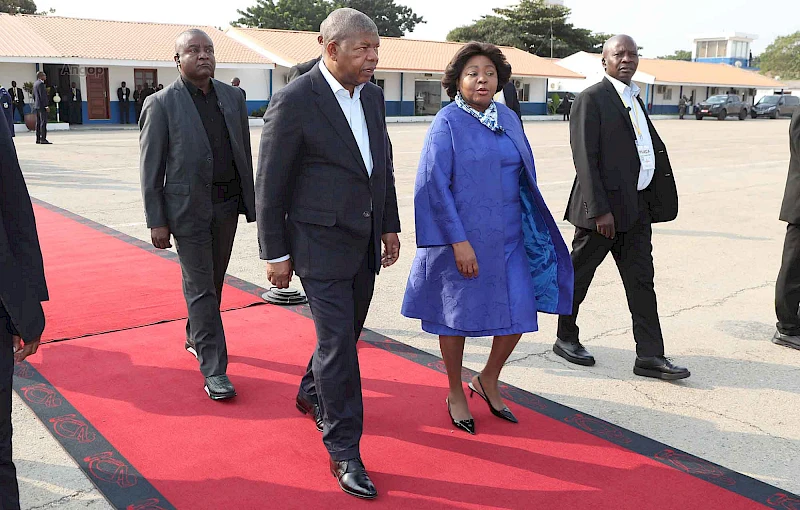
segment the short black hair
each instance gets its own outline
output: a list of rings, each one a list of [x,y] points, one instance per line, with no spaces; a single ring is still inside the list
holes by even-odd
[[[458,81],[464,68],[469,60],[474,57],[482,55],[490,59],[497,70],[498,78],[497,93],[508,83],[511,77],[512,69],[501,49],[494,44],[477,42],[473,41],[466,44],[459,50],[448,65],[441,82],[448,95],[451,99],[455,97],[458,91]]]

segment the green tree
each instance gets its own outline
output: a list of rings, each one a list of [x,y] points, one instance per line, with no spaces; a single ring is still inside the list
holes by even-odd
[[[691,51],[683,50],[676,50],[672,55],[660,56],[656,59],[672,60],[691,61]]]
[[[572,10],[564,6],[545,4],[544,0],[521,0],[519,4],[506,8],[494,8],[494,16],[485,16],[472,25],[455,29],[448,34],[448,40],[464,42],[471,39],[475,39],[496,44],[507,45],[514,40],[513,46],[541,56],[565,57],[579,51],[599,52],[608,35],[576,27],[567,21]]]
[[[36,14],[36,4],[31,0],[0,0],[0,12],[11,14]]]
[[[783,80],[795,80],[800,79],[800,31],[789,35],[776,38],[774,42],[768,46],[764,52],[759,56],[761,73],[779,77]]]
[[[274,0],[258,0],[256,5],[248,8],[244,11],[236,10],[242,18],[231,23],[234,26],[291,30],[318,31],[321,23],[327,16],[331,9],[331,4],[326,0],[277,0],[277,4]]]
[[[407,33],[413,32],[416,25],[425,22],[422,17],[416,15],[409,7],[395,4],[394,0],[336,0],[336,7],[349,7],[360,11],[367,15],[376,23],[380,36],[391,37],[401,37]]]
[[[394,0],[276,0],[258,0],[256,5],[239,12],[242,18],[230,24],[237,26],[294,30],[318,31],[321,23],[333,9],[344,7],[354,8],[364,13],[374,20],[381,36],[400,37],[414,29],[417,24],[425,22],[422,17],[418,16],[408,7],[396,4]]]

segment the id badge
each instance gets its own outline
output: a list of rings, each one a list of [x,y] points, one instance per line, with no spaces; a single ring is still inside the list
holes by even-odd
[[[653,149],[644,144],[637,141],[636,144],[641,164],[644,171],[650,172],[655,170],[655,155]]]

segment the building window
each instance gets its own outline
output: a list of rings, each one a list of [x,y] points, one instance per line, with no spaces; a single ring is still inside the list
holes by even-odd
[[[146,84],[148,84],[155,89],[158,84],[157,79],[157,69],[134,69],[134,89],[140,85],[142,86],[142,89],[146,88]]]
[[[519,91],[520,91],[520,96],[519,98],[520,102],[529,102],[530,100],[530,84],[526,83],[525,83]]]
[[[377,79],[376,82],[377,85],[383,90],[385,90],[385,79]]]
[[[671,87],[666,87],[663,97],[664,97],[664,100],[671,100],[672,98],[672,94],[673,88]]]

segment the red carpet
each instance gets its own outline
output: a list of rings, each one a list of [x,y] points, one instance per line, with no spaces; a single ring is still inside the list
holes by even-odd
[[[231,310],[223,314],[230,358],[229,374],[240,396],[224,404],[207,399],[196,361],[183,348],[185,304],[180,291],[179,265],[136,245],[136,241],[42,203],[36,210],[52,299],[47,305],[48,338],[71,338],[41,347],[38,355],[17,367],[14,387],[115,508],[133,510],[393,508],[404,509],[460,508],[547,509],[702,509],[798,508],[800,499],[781,490],[518,389],[507,386],[504,391],[520,425],[497,420],[477,397],[470,402],[479,434],[473,437],[452,428],[445,408],[446,382],[438,358],[367,331],[359,352],[365,400],[365,434],[362,441],[363,458],[381,494],[376,502],[363,502],[342,494],[328,470],[326,453],[312,421],[294,408],[296,389],[316,340],[312,321],[290,309],[262,306]],[[232,279],[225,291],[225,308],[239,308],[259,300],[243,290],[250,284]]]
[[[155,255],[145,250],[40,206],[35,206],[38,231],[43,253],[50,298],[44,305],[47,321],[43,341],[77,337],[135,327],[186,317],[186,305],[182,294],[180,267],[175,262]],[[258,297],[227,285],[223,293],[223,309],[234,309],[262,301]]]
[[[740,509],[761,507],[755,502],[538,413],[512,404],[521,424],[511,425],[491,416],[481,400],[470,402],[479,430],[474,438],[451,428],[445,407],[446,384],[441,373],[365,343],[360,352],[365,401],[365,434],[362,444],[364,460],[382,496],[375,504],[362,503],[341,493],[327,470],[325,450],[312,422],[293,408],[298,382],[314,343],[313,322],[286,310],[266,306],[224,313],[231,362],[229,373],[241,396],[229,403],[214,403],[205,396],[195,360],[181,349],[182,322],[175,322],[47,346],[32,364],[174,507],[190,509],[321,508],[349,507],[392,508],[574,508],[625,509],[668,508]]]

